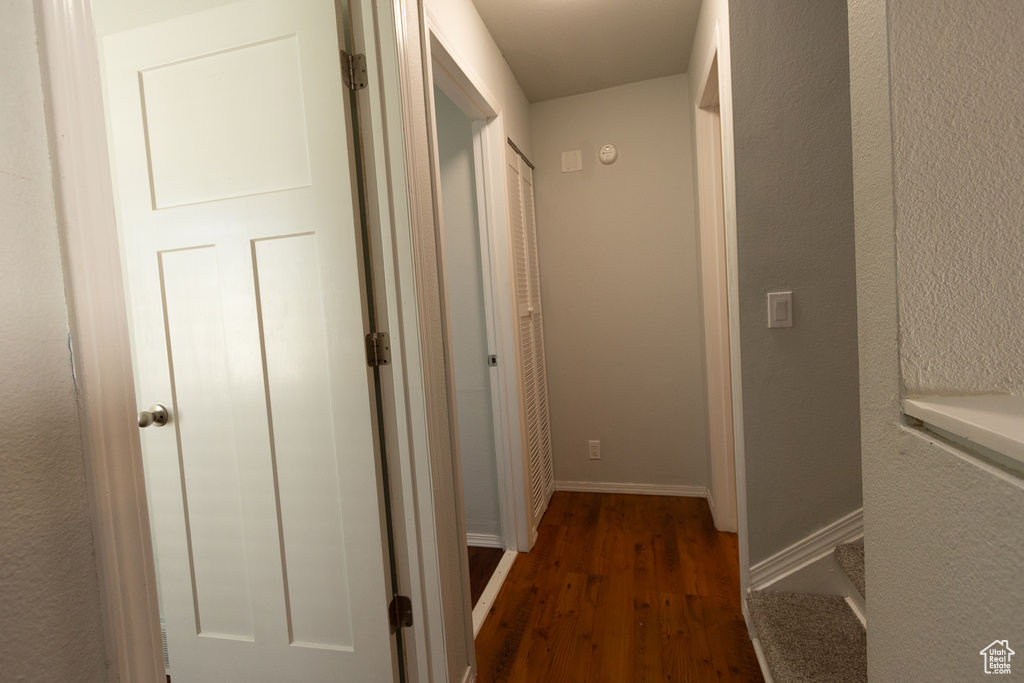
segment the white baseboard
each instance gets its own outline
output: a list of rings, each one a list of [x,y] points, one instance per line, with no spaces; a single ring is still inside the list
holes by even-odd
[[[861,623],[864,628],[867,628],[866,616],[860,605],[850,596],[846,596],[845,599],[850,608]]]
[[[477,547],[494,548],[504,549],[504,544],[502,535],[466,533],[467,546]]]
[[[855,540],[863,535],[863,508],[860,508],[822,529],[811,534],[798,542],[751,567],[749,585],[751,590],[760,590],[833,552],[834,548],[838,544]]]
[[[762,673],[765,683],[774,683],[772,675],[767,663],[759,638],[753,638],[752,643],[758,663]]]
[[[709,508],[711,513],[715,528],[719,531],[730,533],[737,533],[738,529],[735,525],[731,526],[725,526],[719,522],[715,500],[713,494],[712,489],[708,486],[706,495]]]
[[[507,550],[497,566],[488,583],[472,611],[474,634],[474,638],[477,636],[496,597],[507,576],[518,553],[512,550]]]
[[[702,486],[665,485],[647,484],[597,482],[555,481],[555,491],[558,491],[650,495],[706,498],[708,494],[707,488]]]

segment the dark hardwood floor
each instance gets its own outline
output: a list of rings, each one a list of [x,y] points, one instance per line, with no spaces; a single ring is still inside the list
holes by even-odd
[[[518,556],[476,640],[478,680],[540,683],[658,681],[764,681],[741,614],[737,536],[716,531],[705,499],[556,492],[538,530],[539,538],[532,552]]]
[[[472,606],[475,607],[505,552],[503,549],[468,546]]]

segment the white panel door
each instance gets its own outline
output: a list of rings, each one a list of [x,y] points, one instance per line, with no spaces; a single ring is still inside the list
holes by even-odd
[[[244,0],[108,37],[103,44],[119,229],[124,245],[138,393],[142,406],[164,403],[173,414],[169,426],[143,430],[143,444],[161,599],[173,681],[393,681],[395,675],[387,612],[390,590],[371,409],[372,380],[365,361],[363,311],[358,248],[335,9],[331,0]]]

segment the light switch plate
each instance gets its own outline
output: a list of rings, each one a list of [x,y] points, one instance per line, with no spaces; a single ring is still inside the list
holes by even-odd
[[[767,294],[768,304],[768,328],[774,328],[793,327],[792,292],[786,292],[771,292]]]
[[[582,151],[580,150],[561,152],[561,169],[563,173],[582,171]]]

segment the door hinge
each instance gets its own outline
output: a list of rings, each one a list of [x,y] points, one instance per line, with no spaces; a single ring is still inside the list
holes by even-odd
[[[389,622],[392,635],[400,628],[407,628],[413,625],[412,603],[409,597],[401,595],[395,595],[392,600],[389,606]]]
[[[366,344],[367,362],[370,367],[377,367],[391,364],[391,359],[389,337],[387,333],[379,332],[371,332],[366,335]]]
[[[352,90],[358,90],[366,88],[368,84],[368,79],[366,63],[366,58],[364,54],[349,54],[342,49],[341,55],[343,78],[344,85]]]

